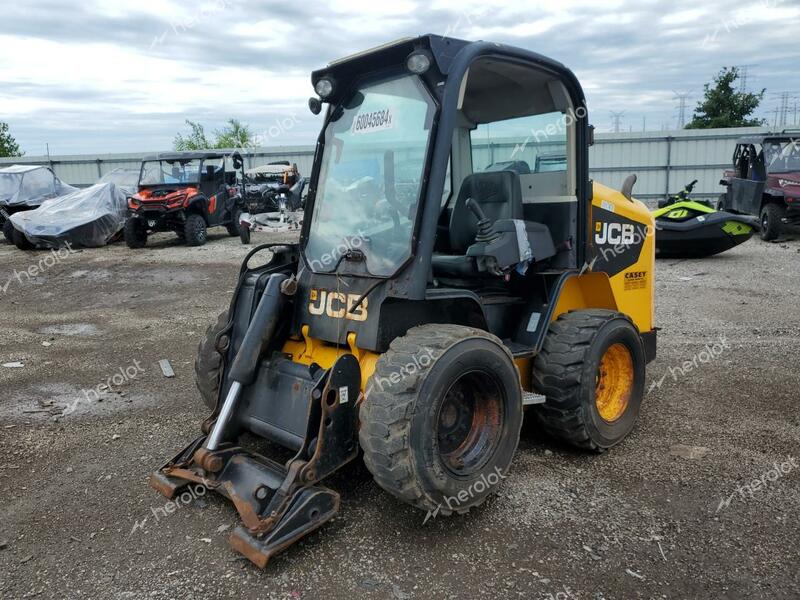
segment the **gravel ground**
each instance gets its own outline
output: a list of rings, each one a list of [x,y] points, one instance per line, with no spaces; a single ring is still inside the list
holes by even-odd
[[[380,491],[360,464],[348,467],[328,483],[344,493],[341,515],[259,571],[228,548],[227,537],[238,516],[222,498],[205,494],[166,514],[164,500],[146,485],[149,474],[196,435],[205,413],[192,381],[194,351],[205,328],[229,302],[240,260],[248,250],[236,240],[215,233],[207,247],[186,249],[164,234],[141,252],[120,245],[53,258],[48,252],[24,253],[0,243],[0,364],[21,363],[22,368],[0,367],[0,598],[79,598],[479,598],[799,598],[800,421],[798,352],[800,236],[770,245],[755,240],[711,260],[659,261],[657,287],[659,358],[648,367],[648,392],[637,429],[622,445],[600,457],[578,452],[543,437],[527,422],[514,468],[495,497],[465,517],[435,519],[423,525],[424,515]],[[169,359],[176,377],[164,378],[157,363]],[[41,262],[41,272],[33,279],[22,271]],[[95,392],[111,377],[112,393]]]

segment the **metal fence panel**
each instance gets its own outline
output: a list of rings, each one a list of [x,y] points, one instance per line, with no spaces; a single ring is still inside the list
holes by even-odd
[[[629,174],[636,173],[639,179],[633,194],[650,203],[681,190],[685,184],[694,179],[699,181],[696,191],[697,197],[714,198],[722,192],[719,182],[723,171],[729,167],[736,140],[745,134],[767,132],[762,128],[728,129],[609,134],[597,134],[596,143],[590,150],[590,172],[593,179],[618,189]],[[111,154],[103,155],[35,156],[0,160],[0,164],[49,164],[60,178],[70,184],[80,186],[92,185],[102,174],[119,167],[138,169],[142,157],[152,153]],[[314,152],[314,145],[248,149],[242,152],[246,159],[246,167],[250,168],[278,160],[287,160],[296,164],[303,175],[310,175]],[[493,153],[508,155],[508,144],[516,145],[515,140],[499,140],[475,148],[475,168],[483,168],[492,162]],[[533,166],[536,160],[536,148],[526,148],[519,157]],[[552,147],[541,151],[553,152],[559,149]]]

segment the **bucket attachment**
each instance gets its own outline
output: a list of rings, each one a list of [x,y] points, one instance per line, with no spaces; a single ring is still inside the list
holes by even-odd
[[[329,370],[323,372],[311,390],[308,405],[306,433],[301,446],[293,458],[284,465],[228,442],[222,442],[213,449],[208,449],[207,436],[199,437],[173,459],[151,476],[150,485],[169,499],[178,495],[181,489],[191,483],[200,484],[225,496],[233,503],[243,522],[231,533],[230,545],[262,569],[270,558],[332,518],[338,513],[341,496],[336,492],[317,483],[356,457],[358,451],[357,434],[360,369],[357,359],[350,353],[339,358]]]

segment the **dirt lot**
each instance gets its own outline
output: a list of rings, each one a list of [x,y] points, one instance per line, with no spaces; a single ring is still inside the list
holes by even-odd
[[[722,256],[700,261],[659,261],[658,269],[659,358],[648,369],[648,392],[638,428],[623,445],[600,457],[572,451],[526,425],[514,468],[496,497],[464,518],[438,518],[423,525],[424,515],[398,502],[374,485],[362,465],[349,467],[330,484],[343,492],[343,510],[337,519],[259,571],[227,547],[227,535],[237,519],[234,509],[218,497],[200,496],[167,515],[164,500],[147,486],[148,475],[194,436],[205,413],[193,384],[192,363],[201,332],[229,302],[239,262],[247,250],[236,240],[217,234],[205,248],[185,248],[163,235],[145,251],[133,252],[121,245],[45,260],[49,253],[24,253],[0,243],[0,364],[21,363],[23,367],[0,367],[0,598],[18,598],[414,598],[800,598],[800,450],[800,352],[800,239],[767,244],[754,240]],[[176,375],[165,379],[157,363],[166,357]],[[42,272],[32,279],[22,272],[41,261]],[[97,386],[111,378],[112,392],[96,395]]]

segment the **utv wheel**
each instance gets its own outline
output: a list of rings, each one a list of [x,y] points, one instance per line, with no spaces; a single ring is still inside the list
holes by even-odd
[[[383,489],[413,506],[439,514],[464,513],[483,502],[506,475],[518,444],[522,419],[521,391],[519,375],[510,353],[498,338],[484,331],[455,325],[426,325],[410,329],[405,336],[395,339],[387,352],[378,359],[375,372],[367,384],[367,396],[360,409],[361,426],[359,436],[366,466]]]
[[[632,430],[636,422],[643,397],[645,374],[645,360],[644,351],[638,332],[626,315],[617,312],[597,309],[574,311],[562,315],[550,326],[541,351],[535,358],[533,372],[534,389],[547,397],[546,403],[535,407],[537,418],[547,433],[580,448],[600,452],[621,442]]]
[[[779,204],[773,203],[768,203],[762,208],[761,215],[761,228],[760,235],[762,240],[767,241],[772,241],[778,238],[782,229],[782,220],[785,215],[785,208]]]
[[[3,234],[6,240],[10,244],[14,244],[13,238],[13,234],[14,228],[10,220],[5,220],[3,224]]]
[[[231,221],[226,226],[228,233],[231,237],[235,237],[240,236],[240,219],[242,212],[240,208],[234,208],[231,217]]]
[[[124,239],[128,247],[132,249],[139,249],[145,247],[147,243],[148,235],[145,223],[140,219],[136,217],[129,217],[125,223],[124,228]]]
[[[242,244],[249,244],[251,241],[251,232],[248,226],[244,226],[240,225],[239,233]]]
[[[27,251],[29,250],[33,250],[37,247],[32,243],[31,243],[23,233],[16,229],[13,229],[12,235],[12,239],[14,244],[18,249]]]
[[[207,240],[207,229],[205,221],[201,215],[194,213],[188,215],[184,224],[184,233],[185,241],[188,246],[201,246],[205,244]]]
[[[201,341],[198,347],[195,363],[195,382],[204,403],[210,410],[214,409],[217,403],[218,393],[222,372],[222,356],[215,345],[217,336],[225,327],[228,321],[228,312],[226,311],[219,315],[215,324],[208,327],[205,336]]]

